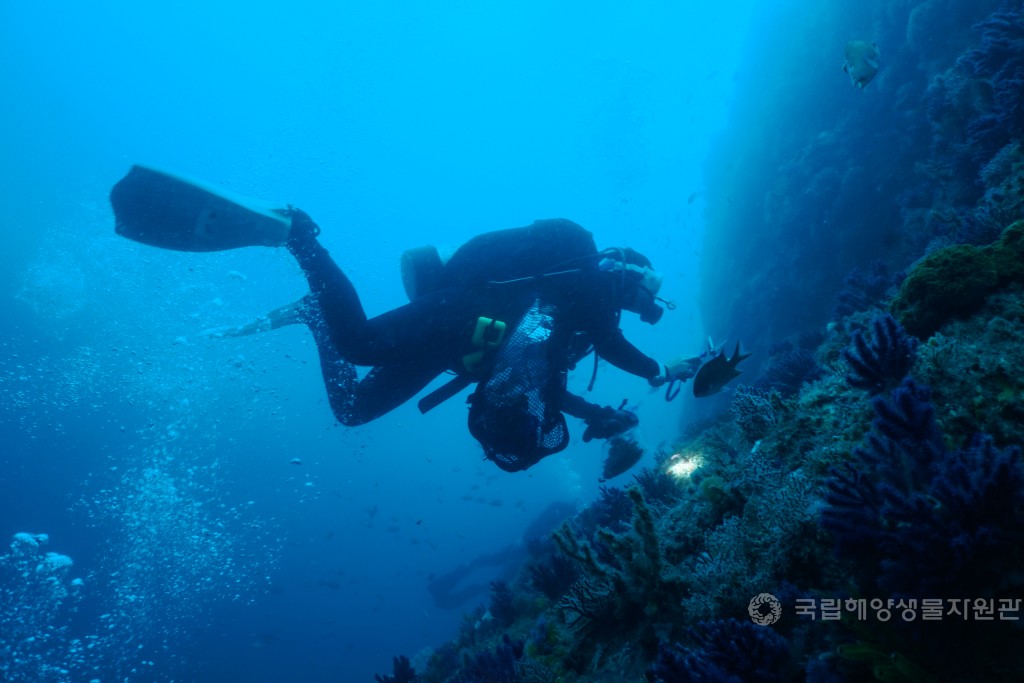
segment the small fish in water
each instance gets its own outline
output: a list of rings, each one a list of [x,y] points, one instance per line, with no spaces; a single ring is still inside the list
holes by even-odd
[[[843,69],[850,77],[855,86],[862,89],[874,78],[878,71],[880,65],[878,48],[876,44],[863,41],[850,41],[846,47]]]
[[[724,351],[718,350],[712,358],[701,366],[693,380],[693,392],[695,397],[700,398],[710,396],[719,392],[731,381],[740,375],[741,371],[737,370],[738,363],[750,357],[751,354],[741,354],[739,341],[737,343],[732,358],[727,358]]]

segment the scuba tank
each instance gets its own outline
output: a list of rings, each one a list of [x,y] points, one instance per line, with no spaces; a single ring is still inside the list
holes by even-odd
[[[439,249],[432,244],[419,247],[411,248],[402,253],[400,261],[401,276],[404,290],[409,300],[413,301],[424,295],[436,290],[444,266],[452,256],[452,250],[445,248]]]

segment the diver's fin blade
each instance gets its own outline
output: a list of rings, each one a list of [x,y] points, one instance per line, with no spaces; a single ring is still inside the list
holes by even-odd
[[[238,196],[226,191],[212,188],[201,183],[136,164],[111,190],[110,199],[114,212],[116,233],[147,245],[176,250],[198,252],[217,251],[249,246],[282,246],[287,239],[291,228],[291,218],[276,210],[260,200]]]

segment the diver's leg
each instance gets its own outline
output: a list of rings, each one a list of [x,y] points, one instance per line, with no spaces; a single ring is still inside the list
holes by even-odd
[[[324,342],[317,338],[317,346],[324,385],[332,412],[338,421],[347,426],[354,426],[362,423],[353,418],[356,413],[355,406],[356,388],[359,382],[355,366],[343,360],[340,356],[329,338]]]
[[[323,380],[330,407],[337,420],[345,426],[357,426],[371,421],[389,412],[411,398],[445,370],[444,360],[437,355],[421,354],[408,357],[402,362],[386,366],[374,367],[363,379],[359,379],[354,365],[346,360],[334,343],[327,324],[319,315],[323,313],[323,307],[314,304],[309,309],[311,313],[307,321],[317,347]]]
[[[412,364],[375,367],[360,381],[356,384],[345,407],[344,419],[335,411],[336,418],[348,427],[367,423],[393,410],[414,396],[444,371],[444,367],[423,366],[417,367]]]
[[[365,325],[367,318],[353,284],[333,260],[328,251],[316,240],[320,230],[307,214],[297,209],[288,209],[293,225],[286,246],[296,259],[308,282],[312,293],[319,301],[322,317],[333,343],[343,357],[353,360],[362,355],[367,345]]]

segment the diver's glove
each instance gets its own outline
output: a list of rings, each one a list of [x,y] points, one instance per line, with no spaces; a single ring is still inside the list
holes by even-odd
[[[587,427],[583,435],[583,441],[588,442],[594,439],[608,439],[628,430],[639,424],[639,419],[633,411],[625,409],[615,409],[608,406],[598,408],[595,415],[585,420]]]
[[[692,357],[680,357],[672,360],[664,366],[664,373],[650,379],[649,384],[654,387],[658,387],[663,385],[668,382],[677,381],[685,382],[695,376],[701,365],[703,358],[700,356]]]

